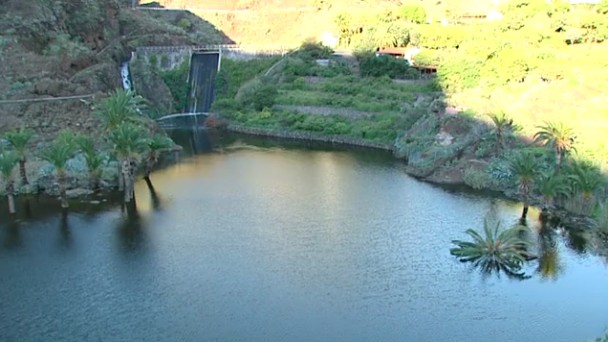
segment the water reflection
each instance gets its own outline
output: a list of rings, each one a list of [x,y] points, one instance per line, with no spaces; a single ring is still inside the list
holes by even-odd
[[[144,179],[148,188],[150,196],[150,200],[152,207],[153,211],[160,211],[161,209],[161,201],[157,194],[157,193],[150,179],[146,178]]]
[[[563,270],[563,267],[559,258],[558,243],[558,235],[555,229],[543,222],[538,234],[538,252],[539,254],[537,271],[541,278],[545,279],[556,280]]]
[[[119,222],[118,227],[118,234],[120,242],[121,250],[131,253],[136,252],[140,249],[144,242],[143,225],[142,218],[137,208],[136,200],[134,199],[129,203],[122,205],[123,216]]]
[[[588,249],[588,244],[590,239],[589,232],[581,229],[575,228],[562,228],[562,234],[565,241],[567,247],[573,251],[580,255],[587,253]]]
[[[212,140],[213,136],[209,134],[207,128],[195,126],[188,130],[176,130],[171,133],[171,138],[184,149],[185,154],[190,155],[211,151],[214,144]]]
[[[4,228],[4,233],[5,235],[4,240],[4,244],[5,249],[15,249],[23,246],[23,243],[20,230],[21,229],[19,220],[14,218],[10,218]]]
[[[68,249],[72,247],[73,241],[68,219],[68,210],[63,208],[60,214],[59,225],[60,238],[59,243],[60,247],[64,249]]]
[[[32,218],[32,214],[31,201],[29,196],[26,196],[23,201],[23,208],[24,216],[26,219],[30,219]]]

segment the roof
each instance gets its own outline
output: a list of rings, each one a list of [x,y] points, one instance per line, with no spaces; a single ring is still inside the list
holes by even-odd
[[[390,47],[392,48],[387,48],[377,51],[377,53],[382,54],[402,55],[405,55],[410,48],[402,47]]]

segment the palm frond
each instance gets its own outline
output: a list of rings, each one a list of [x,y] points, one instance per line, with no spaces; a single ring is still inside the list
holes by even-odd
[[[2,151],[0,154],[0,172],[4,178],[6,180],[10,179],[14,168],[17,164],[19,160],[19,157],[17,153],[13,151]]]
[[[483,236],[473,229],[469,229],[465,232],[473,239],[473,242],[457,240],[451,242],[457,246],[451,249],[450,253],[458,258],[463,262],[472,262],[474,266],[479,268],[484,272],[502,271],[509,275],[522,276],[520,270],[524,262],[532,256],[529,250],[531,243],[527,240],[521,237],[521,227],[516,227],[504,230],[500,230],[500,222],[492,227],[487,221],[483,223],[485,236]]]

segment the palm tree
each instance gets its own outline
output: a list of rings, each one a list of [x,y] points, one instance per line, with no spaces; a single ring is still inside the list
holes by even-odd
[[[138,159],[146,150],[148,147],[147,133],[145,129],[132,123],[124,122],[110,132],[109,139],[113,144],[113,148],[119,160],[121,168],[120,176],[124,181],[124,199],[125,203],[129,203],[133,199],[134,191],[135,172],[137,167]]]
[[[536,141],[546,146],[549,146],[554,149],[556,157],[556,167],[555,172],[559,174],[562,161],[566,154],[572,150],[575,150],[574,146],[575,138],[572,129],[562,124],[563,123],[556,124],[549,122],[543,126],[539,126],[539,131],[534,136]]]
[[[511,276],[521,277],[524,275],[520,271],[525,261],[533,257],[528,251],[531,244],[529,241],[521,237],[523,227],[519,226],[504,230],[500,230],[500,222],[493,227],[486,221],[484,223],[484,230],[485,236],[483,236],[473,229],[466,230],[466,232],[473,240],[473,242],[457,240],[453,240],[452,243],[458,246],[450,250],[451,254],[457,257],[463,262],[473,262],[474,267],[480,267],[483,272],[490,273],[493,271],[502,271]]]
[[[42,158],[52,164],[55,168],[57,185],[58,184],[62,208],[68,208],[69,204],[66,197],[67,178],[66,163],[76,154],[75,144],[68,141],[64,138],[58,137],[42,151],[41,156]]]
[[[543,197],[543,212],[554,206],[554,202],[556,197],[564,196],[564,197],[569,195],[571,191],[568,180],[565,176],[560,175],[544,174],[539,180],[538,186],[540,193]]]
[[[591,164],[578,161],[573,163],[568,169],[568,177],[572,183],[572,191],[574,196],[578,195],[582,200],[580,211],[585,214],[591,212],[595,204],[595,193],[604,181],[604,179],[600,172]]]
[[[109,131],[117,127],[125,121],[138,121],[142,119],[140,114],[144,104],[144,98],[128,90],[118,89],[106,98],[94,109],[94,114],[102,120],[105,130]]]
[[[6,133],[5,137],[13,147],[19,158],[19,164],[21,181],[22,187],[29,184],[27,177],[26,168],[27,155],[28,153],[27,146],[30,140],[35,136],[34,132],[28,129],[23,129],[18,130],[14,130]]]
[[[100,153],[95,147],[94,141],[90,136],[80,135],[75,138],[77,146],[84,155],[87,166],[89,173],[90,185],[91,189],[95,191],[99,189],[99,181],[101,177],[101,168],[104,163],[104,159]]]
[[[525,152],[517,155],[510,163],[509,167],[511,172],[517,179],[519,191],[522,197],[524,205],[521,220],[525,222],[529,206],[529,195],[538,173],[538,165],[531,153]]]
[[[158,161],[160,154],[174,145],[174,142],[168,137],[164,135],[158,134],[152,137],[148,142],[148,149],[146,157],[146,166],[145,171],[144,178],[149,180],[149,177],[153,167]]]
[[[500,150],[504,147],[504,136],[510,132],[518,130],[518,127],[514,124],[512,119],[508,118],[504,112],[500,112],[496,114],[488,114],[493,123],[495,127],[495,154],[499,154]]]
[[[13,214],[16,213],[15,205],[14,200],[14,181],[12,176],[14,167],[15,167],[19,160],[18,153],[11,151],[3,151],[0,155],[0,172],[5,183],[5,190],[8,201],[9,214]]]

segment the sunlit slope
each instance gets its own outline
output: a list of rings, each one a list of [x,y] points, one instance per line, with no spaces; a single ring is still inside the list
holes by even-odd
[[[530,77],[524,83],[513,83],[490,90],[481,87],[460,91],[450,95],[449,101],[462,108],[482,116],[486,113],[504,111],[522,127],[522,133],[530,137],[538,130],[536,127],[546,122],[561,122],[575,130],[577,151],[606,167],[608,163],[608,91],[608,58],[600,58],[608,55],[608,45],[602,45],[575,45],[566,47],[561,50],[560,67],[563,79],[544,82],[539,78]]]
[[[336,34],[335,19],[338,14],[347,12],[352,13],[365,13],[395,6],[395,1],[384,0],[376,1],[343,1],[293,0],[255,1],[209,1],[161,0],[157,2],[168,8],[186,8],[214,25],[236,42],[245,45],[265,45],[298,46],[305,40],[310,39],[319,40],[323,32],[331,32]],[[143,4],[150,1],[142,1]]]

